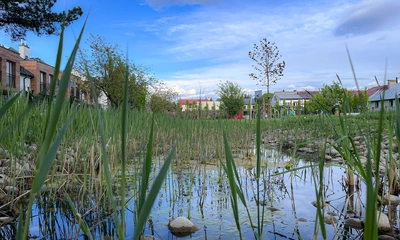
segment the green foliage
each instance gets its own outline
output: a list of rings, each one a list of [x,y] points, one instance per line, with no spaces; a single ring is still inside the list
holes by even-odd
[[[13,41],[16,41],[22,38],[25,38],[27,32],[30,31],[39,36],[44,35],[42,34],[49,35],[58,34],[61,23],[67,26],[82,16],[83,12],[80,6],[74,7],[66,12],[56,13],[52,11],[52,9],[57,0],[35,0],[37,1],[25,0],[14,1],[6,0],[0,0],[0,28],[3,28],[6,34],[10,35]]]
[[[236,115],[243,109],[244,95],[241,86],[236,83],[235,83],[227,81],[224,83],[219,83],[218,86],[217,94],[218,94],[221,100],[221,106],[220,108],[228,115]]]
[[[315,98],[311,98],[308,103],[307,101],[306,108],[308,113],[312,113],[321,112],[324,108],[328,113],[333,114],[337,111],[344,112],[364,112],[368,110],[368,96],[366,91],[362,91],[356,92],[347,90],[341,86],[340,82],[334,81],[332,85],[326,85],[321,89],[319,93],[315,95]]]
[[[362,91],[359,91],[358,94],[357,94],[353,92],[347,91],[347,98],[349,102],[350,110],[352,112],[358,112],[362,113],[368,111],[368,94],[366,90]]]
[[[178,94],[176,91],[171,88],[163,87],[165,86],[160,86],[159,88],[155,89],[153,93],[151,95],[149,104],[150,106],[151,111],[155,113],[161,113],[165,111],[172,112],[176,110],[176,106],[174,102],[175,101]]]
[[[150,108],[152,112],[157,113],[161,113],[165,111],[171,112],[176,110],[176,105],[171,101],[170,101],[163,96],[162,95],[154,94],[153,94],[150,99]]]
[[[107,42],[103,37],[91,35],[89,39],[90,44],[88,54],[84,54],[82,50],[76,65],[76,69],[91,75],[95,86],[97,95],[101,92],[105,94],[112,107],[117,108],[123,103],[123,93],[125,77],[125,72],[129,69],[128,83],[129,103],[130,107],[141,110],[145,108],[146,98],[150,86],[155,86],[158,82],[153,76],[151,76],[148,69],[131,63],[125,63],[125,58],[118,45],[113,45]]]

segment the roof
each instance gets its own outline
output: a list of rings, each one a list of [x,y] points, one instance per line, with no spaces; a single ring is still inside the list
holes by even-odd
[[[311,95],[309,94],[315,95],[319,93],[319,91],[317,91],[313,90],[315,91],[299,91],[296,93],[302,97],[300,98],[306,99],[310,99],[311,97]]]
[[[38,58],[29,58],[25,59],[21,58],[21,62],[28,61],[35,61],[49,66],[54,68],[55,67],[43,61],[42,59]]]
[[[32,78],[34,77],[34,74],[29,71],[22,66],[20,64],[20,75],[26,76]]]
[[[279,98],[281,100],[292,100],[301,99],[302,97],[296,92],[276,92],[278,93],[274,93],[274,96]]]
[[[249,99],[251,98],[244,98],[244,105],[248,105],[250,100],[251,100],[251,105],[255,105],[256,103],[255,99],[253,98]]]
[[[384,97],[384,100],[388,100],[397,98],[399,96],[400,92],[400,83],[397,83],[390,88],[386,90],[380,90],[376,92],[371,96],[370,96],[368,101],[377,101],[381,100],[381,97]]]
[[[368,89],[367,92],[367,93],[369,97],[373,95],[374,94],[379,91],[385,90],[389,87],[386,85],[382,86],[376,86]]]

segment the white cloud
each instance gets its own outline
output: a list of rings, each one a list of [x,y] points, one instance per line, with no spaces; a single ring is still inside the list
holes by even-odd
[[[170,63],[186,65],[177,71],[162,75],[161,80],[176,84],[185,91],[198,88],[199,83],[211,93],[216,89],[216,84],[223,79],[236,82],[246,89],[265,88],[249,78],[248,74],[254,71],[251,67],[252,63],[247,54],[252,48],[254,43],[258,43],[264,36],[276,43],[286,64],[284,75],[280,81],[271,87],[271,91],[280,91],[286,89],[300,89],[314,90],[337,80],[336,73],[340,77],[345,87],[355,86],[345,46],[348,45],[357,75],[360,87],[368,86],[375,76],[383,80],[385,57],[389,59],[388,72],[388,78],[394,78],[399,74],[400,60],[400,50],[397,46],[400,33],[396,28],[391,28],[388,23],[390,19],[394,20],[393,15],[388,9],[376,14],[380,15],[389,12],[392,18],[382,16],[385,27],[366,31],[363,35],[355,34],[344,37],[336,31],[351,21],[352,17],[351,11],[366,8],[367,14],[374,8],[377,12],[381,8],[376,0],[363,1],[355,3],[342,0],[322,3],[276,5],[272,7],[268,4],[257,2],[230,7],[224,6],[199,8],[195,11],[178,15],[164,21],[163,17],[148,24],[146,30],[161,40],[166,47],[153,58],[166,58]],[[368,24],[363,11],[354,15],[364,24]],[[392,6],[397,10],[398,1],[389,0],[383,5]],[[377,16],[373,14],[372,19]]]

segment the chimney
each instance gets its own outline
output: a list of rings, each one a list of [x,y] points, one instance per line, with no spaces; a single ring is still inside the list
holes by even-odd
[[[30,49],[26,43],[26,40],[25,39],[21,39],[20,42],[19,49],[19,53],[21,57],[21,58],[26,59],[28,59],[30,54]]]
[[[396,80],[387,80],[388,84],[388,89],[389,89],[396,84]]]

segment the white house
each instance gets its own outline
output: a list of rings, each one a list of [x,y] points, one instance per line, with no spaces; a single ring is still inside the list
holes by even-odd
[[[396,77],[396,80],[388,80],[388,89],[384,90],[379,90],[369,97],[370,109],[372,111],[378,111],[383,107],[386,111],[390,110],[394,110],[396,107],[396,102],[395,104],[396,99],[400,98],[400,83],[398,83],[398,79]],[[381,99],[383,99],[383,106],[382,105]]]

